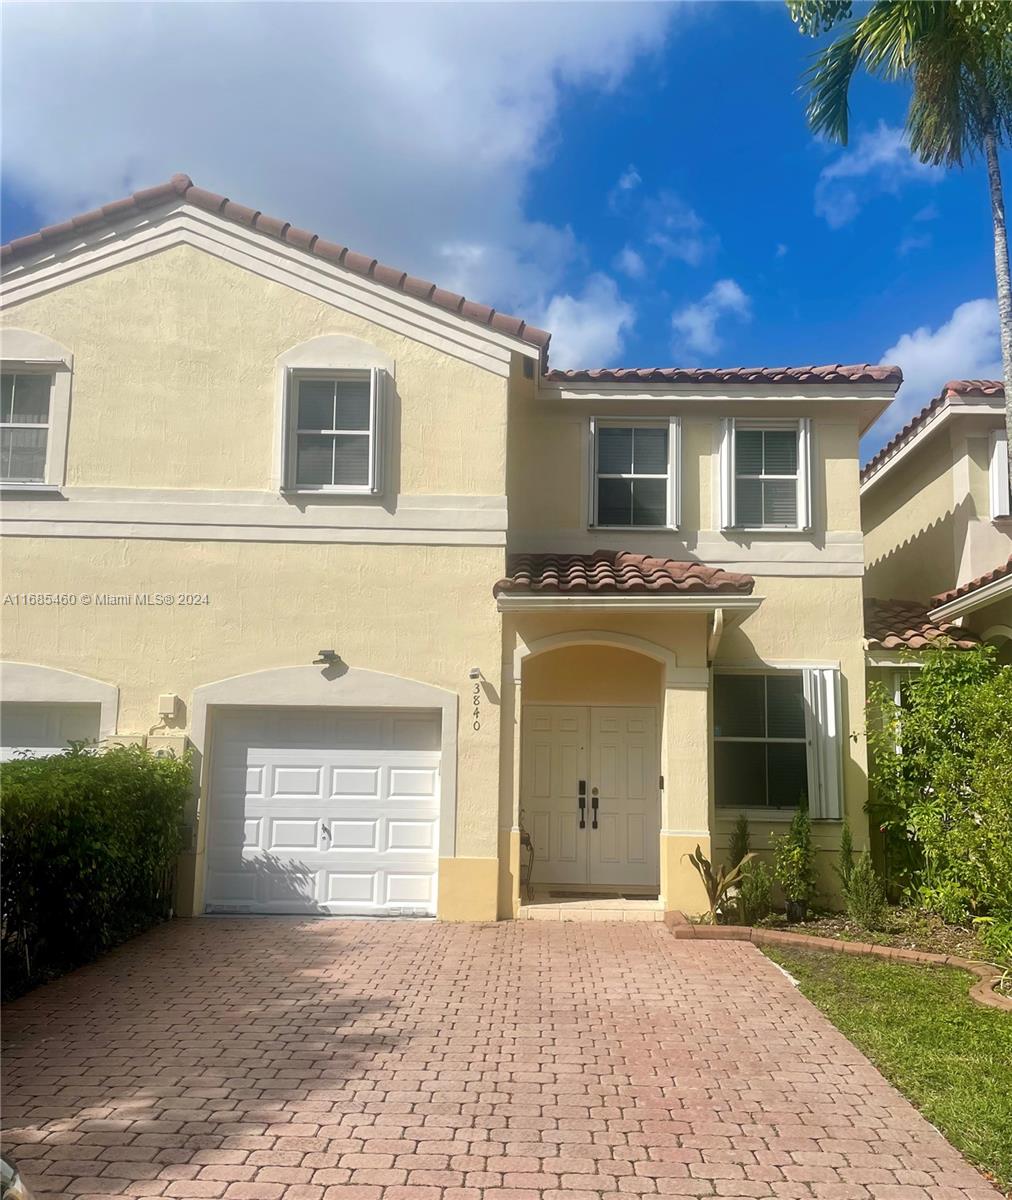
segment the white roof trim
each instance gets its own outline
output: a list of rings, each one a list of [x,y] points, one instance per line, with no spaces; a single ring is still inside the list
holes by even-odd
[[[584,611],[599,609],[606,610],[622,609],[639,612],[649,611],[684,612],[712,612],[716,610],[749,612],[757,609],[764,597],[744,596],[715,592],[708,595],[699,594],[658,596],[639,593],[623,593],[603,595],[590,593],[562,594],[529,593],[505,594],[497,598],[498,611],[526,611],[570,609]]]
[[[928,615],[931,620],[950,619],[970,613],[1008,595],[1012,595],[1012,575],[1008,575],[968,592],[929,611]]]

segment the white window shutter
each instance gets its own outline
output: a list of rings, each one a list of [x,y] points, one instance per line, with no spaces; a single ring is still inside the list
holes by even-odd
[[[989,482],[990,500],[991,518],[1010,516],[1010,485],[1007,440],[1007,433],[1003,430],[994,430],[991,435]]]
[[[721,424],[719,455],[720,485],[720,529],[732,529],[735,522],[734,487],[734,420],[730,418],[723,418]]]
[[[673,416],[669,419],[668,458],[668,483],[669,487],[668,504],[668,526],[677,529],[681,524],[681,422],[679,417]]]
[[[296,424],[296,398],[295,375],[293,368],[287,366],[284,377],[284,392],[282,408],[281,433],[281,489],[295,488],[295,472],[296,437],[294,432]]]
[[[381,368],[372,367],[370,371],[370,450],[369,483],[370,491],[375,495],[383,490],[383,464],[385,448],[385,432],[386,407],[385,400],[387,373]]]
[[[597,477],[597,420],[592,416],[589,421],[588,438],[588,480],[589,484],[587,493],[588,507],[588,527],[594,527],[598,524],[597,503],[598,482]]]
[[[798,423],[798,471],[797,496],[798,528],[804,530],[812,528],[812,489],[811,485],[812,463],[811,418],[801,418]]]
[[[807,668],[802,672],[806,714],[809,791],[809,813],[813,819],[839,820],[842,815],[843,777],[843,733],[840,671],[834,668]]]

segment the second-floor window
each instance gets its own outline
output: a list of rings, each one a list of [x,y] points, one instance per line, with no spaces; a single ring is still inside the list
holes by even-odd
[[[379,396],[381,372],[377,370],[336,372],[293,372],[290,387],[288,490],[357,493],[374,493],[380,490],[379,470],[380,412]]]
[[[810,424],[808,420],[768,420],[735,419],[725,421],[721,452],[723,527],[746,530],[803,530],[810,526],[809,482]]]
[[[630,528],[637,527],[669,528],[677,525],[675,474],[677,466],[678,424],[676,418],[657,421],[639,421],[596,419],[592,422],[593,476],[591,524],[598,527]]]
[[[4,371],[0,377],[0,481],[14,484],[41,483],[45,480],[50,423],[52,375],[39,373]]]

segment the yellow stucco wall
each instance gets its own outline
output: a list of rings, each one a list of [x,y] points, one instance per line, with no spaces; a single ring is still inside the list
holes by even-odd
[[[502,495],[504,491],[507,381],[490,372],[188,246],[178,246],[17,304],[3,312],[3,325],[45,333],[75,354],[67,482],[79,486],[227,489],[263,489],[270,486],[277,399],[275,360],[279,354],[313,337],[338,333],[366,340],[394,360],[400,441],[399,489],[403,494]]]
[[[605,646],[565,647],[531,658],[524,668],[523,694],[525,702],[585,705],[657,705],[663,685],[663,668],[657,661],[623,649]]]

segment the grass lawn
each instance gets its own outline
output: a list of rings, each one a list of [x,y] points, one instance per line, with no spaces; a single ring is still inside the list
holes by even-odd
[[[1012,1190],[1012,1013],[981,1006],[967,997],[975,978],[958,970],[889,963],[875,958],[766,946],[763,952],[798,979],[802,991],[968,1159],[989,1174],[1003,1191]]]

